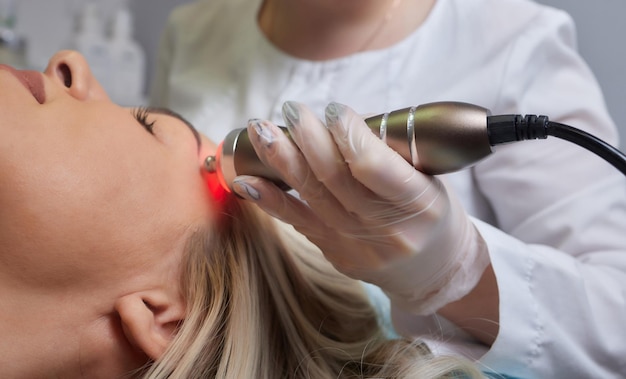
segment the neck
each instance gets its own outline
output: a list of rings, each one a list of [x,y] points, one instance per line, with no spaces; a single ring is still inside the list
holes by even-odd
[[[68,331],[59,324],[57,315],[49,313],[52,306],[45,297],[11,291],[7,293],[2,291],[0,310],[0,365],[4,376],[14,378],[40,378],[57,376],[62,377],[74,377],[77,372],[60,371],[68,369],[73,358],[79,357],[73,353],[76,341],[67,340],[68,335],[63,336],[61,330]],[[75,320],[72,314],[67,314],[67,323],[73,323]],[[78,360],[74,359],[74,367]],[[76,324],[76,330],[81,327]]]
[[[389,47],[405,38],[414,31],[424,22],[436,0],[343,0],[339,2],[335,0],[303,0],[295,2],[290,0],[265,0],[261,9],[258,20],[260,27],[271,42],[287,53],[300,58],[314,60],[322,60],[338,58],[363,51],[380,49]]]
[[[55,295],[42,291],[33,291],[14,286],[0,285],[0,355],[0,365],[3,377],[19,379],[46,378],[54,377],[65,378],[102,378],[115,377],[140,366],[146,360],[142,357],[137,358],[132,348],[126,346],[120,341],[124,340],[119,323],[115,314],[93,310],[93,305],[83,301],[76,301],[76,295],[70,293]],[[116,352],[119,357],[114,357],[112,352]]]

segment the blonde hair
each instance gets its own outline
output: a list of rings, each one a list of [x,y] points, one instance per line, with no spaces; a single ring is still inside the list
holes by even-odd
[[[423,345],[416,342],[388,339],[379,325],[376,314],[365,293],[362,284],[339,273],[327,262],[316,248],[291,228],[274,220],[243,201],[231,198],[225,205],[224,213],[211,231],[197,232],[191,240],[182,279],[188,314],[163,358],[145,368],[142,375],[147,379],[178,378],[270,379],[287,378],[399,378],[482,377],[473,365],[461,359],[432,356]]]

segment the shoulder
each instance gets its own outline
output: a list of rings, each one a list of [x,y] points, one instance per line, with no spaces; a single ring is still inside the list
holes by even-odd
[[[537,63],[537,56],[548,57],[559,51],[577,51],[575,24],[569,14],[564,11],[528,0],[438,0],[438,4],[433,13],[433,21],[428,29],[430,39],[437,38],[439,42],[432,47],[446,55],[456,57],[466,63],[466,67],[478,67],[498,65],[502,70],[512,64],[516,67],[523,65],[530,59]],[[519,59],[519,65],[515,60]]]
[[[190,22],[194,23],[201,22],[205,22],[214,16],[217,11],[228,2],[223,0],[207,1],[202,0],[189,3],[176,7],[171,13],[169,17],[168,23],[176,25],[184,25]]]
[[[241,44],[241,40],[255,33],[255,26],[257,10],[261,0],[198,0],[175,8],[169,16],[165,29],[164,36],[174,52],[189,53],[195,57],[199,51],[221,51]]]
[[[535,2],[531,0],[439,0],[444,11],[447,15],[449,22],[455,22],[458,29],[473,35],[481,35],[487,38],[497,36],[502,39],[514,40],[520,37],[531,35],[538,35],[560,29],[564,27],[573,30],[574,26],[573,20],[568,13],[562,10]]]
[[[168,20],[168,26],[187,30],[191,30],[194,28],[205,26],[225,20],[235,21],[243,13],[247,13],[251,10],[256,11],[258,7],[259,0],[252,1],[246,0],[198,0],[176,7],[171,13]]]
[[[500,21],[509,24],[519,24],[524,22],[531,18],[555,17],[558,18],[569,17],[565,11],[546,5],[538,3],[532,0],[438,0],[447,4],[448,7],[456,10],[459,14],[470,15],[474,18],[481,18],[485,20],[491,19],[495,22]]]

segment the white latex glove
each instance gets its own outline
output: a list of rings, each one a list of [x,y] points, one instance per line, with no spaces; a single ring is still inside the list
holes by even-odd
[[[282,109],[293,142],[270,121],[251,120],[248,131],[255,150],[264,163],[277,171],[286,183],[299,193],[299,198],[282,191],[269,182],[256,177],[242,176],[235,179],[233,187],[240,196],[254,201],[268,213],[292,225],[320,248],[328,260],[340,271],[349,276],[375,284],[382,288],[396,305],[417,314],[430,314],[441,307],[466,295],[475,286],[489,262],[488,253],[482,239],[459,204],[448,192],[440,180],[420,173],[370,131],[363,119],[347,107],[333,103],[326,108],[327,127],[305,107],[288,101]]]

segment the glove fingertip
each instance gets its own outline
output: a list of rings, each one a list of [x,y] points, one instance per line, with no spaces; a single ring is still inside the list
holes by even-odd
[[[347,125],[351,124],[354,121],[351,119],[356,118],[360,123],[364,119],[359,115],[351,108],[343,104],[335,102],[330,102],[327,106],[325,110],[325,115],[327,126],[331,129],[347,129]]]
[[[254,177],[246,176],[239,176],[234,179],[232,184],[232,188],[235,193],[241,197],[247,200],[253,201],[257,201],[261,199],[261,194],[256,187]]]
[[[300,118],[299,103],[292,101],[285,101],[282,108],[283,117],[288,127],[292,127],[299,123]]]
[[[339,121],[340,115],[344,113],[346,106],[335,102],[330,102],[327,106],[325,110],[325,117],[328,125],[329,124],[335,124]]]

